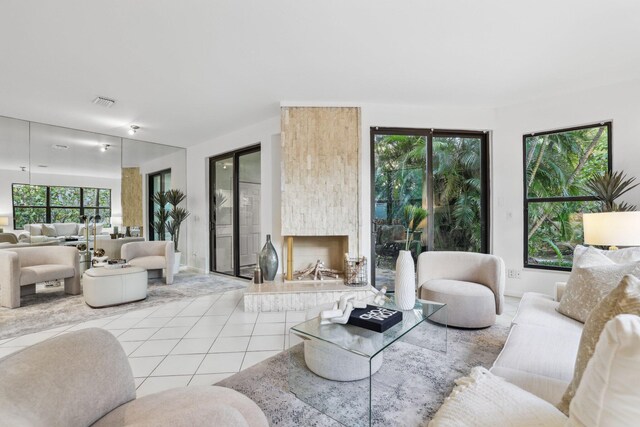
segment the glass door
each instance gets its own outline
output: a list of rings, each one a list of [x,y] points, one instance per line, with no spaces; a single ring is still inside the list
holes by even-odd
[[[425,129],[371,128],[372,158],[372,256],[374,270],[372,276],[374,284],[378,289],[385,285],[392,291],[395,274],[395,264],[400,250],[410,250],[415,261],[421,252],[437,250],[488,252],[488,148],[485,134],[481,132],[453,131],[441,131]]]
[[[210,159],[210,269],[214,272],[250,278],[256,263],[256,257],[260,250],[261,239],[260,226],[260,202],[261,186],[260,147],[230,153]]]
[[[160,235],[162,231],[155,228],[156,214],[160,209],[160,206],[154,198],[154,194],[161,192],[165,192],[171,189],[171,169],[165,170],[148,175],[148,216],[149,240],[153,241],[160,240],[171,240],[170,234],[165,230],[164,235]],[[166,206],[167,210],[170,206]]]

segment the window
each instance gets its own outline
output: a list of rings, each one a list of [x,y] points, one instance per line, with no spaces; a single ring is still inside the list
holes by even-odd
[[[102,223],[109,227],[111,212],[111,190],[107,189],[55,186],[46,186],[22,184],[13,184],[12,188],[14,229],[23,229],[24,225],[36,223],[51,223],[78,222],[81,215],[95,216],[99,214],[102,218]]]
[[[170,234],[165,230],[164,236],[160,236],[160,234],[156,229],[155,225],[156,217],[156,213],[160,210],[161,206],[154,201],[154,196],[158,191],[163,193],[171,189],[171,169],[165,170],[148,175],[148,195],[149,199],[148,204],[149,240],[171,240]],[[164,208],[170,209],[168,203]]]
[[[571,269],[574,246],[583,243],[582,214],[598,210],[595,199],[585,186],[586,181],[594,175],[601,175],[611,170],[611,122],[535,134],[523,135],[524,165],[524,220],[527,226],[524,230],[524,267],[566,270]]]

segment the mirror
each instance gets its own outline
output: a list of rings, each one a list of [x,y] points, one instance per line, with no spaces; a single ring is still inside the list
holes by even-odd
[[[181,189],[186,194],[186,150],[182,148],[3,117],[0,118],[0,226],[6,234],[6,239],[0,238],[0,249],[7,245],[78,245],[87,242],[86,224],[80,220],[83,215],[95,226],[96,239],[111,239],[124,236],[128,228],[131,235],[150,240],[171,240],[173,233],[160,236],[154,232],[153,222],[155,206],[150,195],[157,190]],[[178,249],[187,250],[186,220],[179,229]],[[93,247],[94,236],[89,235],[89,249],[98,249]],[[188,201],[184,200],[179,206],[186,209]]]

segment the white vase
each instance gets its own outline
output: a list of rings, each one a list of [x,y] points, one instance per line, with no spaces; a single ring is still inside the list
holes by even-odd
[[[414,262],[410,251],[401,250],[397,259],[396,265],[395,282],[395,303],[398,308],[402,310],[414,309],[416,297],[415,282],[415,271]]]
[[[175,252],[174,255],[174,266],[173,273],[176,274],[179,272],[181,259],[181,252]]]

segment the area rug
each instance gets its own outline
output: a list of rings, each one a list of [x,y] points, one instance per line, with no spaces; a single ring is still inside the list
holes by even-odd
[[[420,326],[399,341],[384,350],[384,359],[381,369],[372,377],[372,426],[425,426],[452,390],[455,379],[465,375],[475,366],[490,367],[505,343],[509,329],[508,323],[501,322],[492,327],[480,330],[448,329],[448,345],[445,352],[419,347],[409,342],[427,344],[431,339],[432,329]],[[299,365],[304,363],[302,343],[291,348],[291,353],[285,351],[216,384],[234,389],[248,396],[260,406],[273,426],[337,426],[341,424],[299,399],[289,391],[288,377],[290,356],[293,363]],[[341,420],[343,425],[368,425],[368,380],[352,382],[340,382],[328,381],[310,373],[301,388],[298,377],[296,389],[306,389],[315,406]]]
[[[37,294],[21,297],[21,307],[14,309],[0,307],[0,339],[9,338],[25,334],[49,329],[151,307],[170,302],[238,289],[247,287],[248,281],[225,276],[201,274],[185,271],[175,275],[173,285],[166,285],[163,279],[150,279],[148,289],[148,298],[142,301],[117,306],[94,309],[86,305],[82,295],[65,295],[63,286],[53,287],[46,287],[37,284]]]

